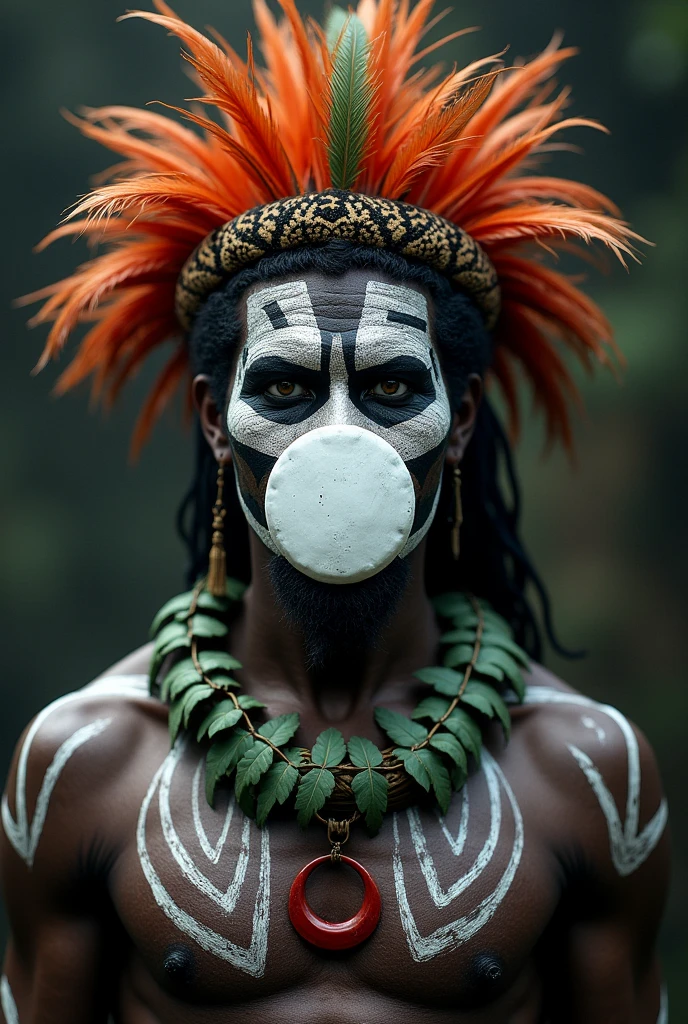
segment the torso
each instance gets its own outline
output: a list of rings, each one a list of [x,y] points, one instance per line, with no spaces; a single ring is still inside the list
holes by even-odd
[[[308,945],[295,933],[288,916],[288,895],[295,876],[306,863],[329,850],[324,827],[315,824],[302,832],[288,812],[261,830],[241,813],[229,793],[219,793],[213,810],[205,800],[203,750],[185,738],[170,752],[164,707],[135,693],[146,681],[140,674],[100,681],[95,691],[85,691],[79,719],[83,749],[61,771],[87,764],[87,744],[112,745],[124,767],[107,783],[105,770],[79,812],[80,844],[91,843],[122,930],[113,931],[113,956],[121,957],[118,1021],[129,1024],[232,1020],[233,1024],[297,1020],[306,1024],[376,1024],[456,1021],[525,1024],[543,1022],[544,989],[557,935],[557,912],[567,885],[566,857],[582,840],[576,810],[584,802],[593,820],[590,857],[608,855],[613,828],[574,751],[584,750],[592,761],[608,740],[628,746],[629,739],[613,716],[538,670],[527,706],[514,711],[514,734],[508,746],[490,733],[483,760],[443,820],[432,808],[414,808],[388,815],[378,836],[370,839],[359,826],[344,849],[373,875],[382,896],[382,916],[373,936],[356,949],[331,954]],[[313,875],[307,894],[314,909],[328,920],[347,919],[360,905],[362,886],[347,868],[326,866]],[[547,763],[560,746],[563,769],[556,778],[548,778]],[[651,849],[663,826],[659,817],[645,845]],[[545,742],[532,743],[541,726],[547,715]],[[624,808],[626,794],[615,792],[616,805]],[[96,692],[120,687],[122,696]],[[122,749],[122,735],[130,737],[130,749]]]

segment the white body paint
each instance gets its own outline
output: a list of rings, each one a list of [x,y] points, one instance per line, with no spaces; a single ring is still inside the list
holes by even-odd
[[[239,946],[200,921],[177,903],[165,887],[153,862],[147,839],[147,818],[157,790],[160,821],[165,841],[183,879],[228,916],[232,914],[244,886],[249,859],[252,828],[250,821],[230,803],[218,842],[212,847],[200,819],[198,788],[200,784],[202,761],[194,774],[191,798],[195,829],[201,848],[211,863],[218,864],[234,817],[241,818],[241,842],[234,874],[226,890],[219,889],[200,869],[184,845],[174,826],[170,805],[170,792],[175,772],[186,749],[186,738],[182,737],[174,746],[153,778],[140,809],[137,830],[137,849],[142,869],[157,904],[178,929],[198,943],[203,949],[253,977],[261,977],[265,972],[270,912],[270,860],[268,828],[260,830],[260,858],[259,877],[253,915],[251,940],[248,947]]]
[[[60,708],[95,694],[111,697],[128,697],[146,695],[147,676],[113,676],[104,678],[79,691],[65,695],[46,707],[36,717],[23,742],[18,759],[15,792],[15,819],[12,815],[6,795],[2,801],[2,823],[9,841],[28,867],[32,867],[40,840],[54,789],[65,766],[78,749],[98,736],[109,726],[112,718],[99,718],[77,730],[63,742],[55,754],[42,781],[32,819],[28,818],[26,792],[27,770],[32,745],[40,729],[49,717]]]
[[[666,986],[662,985],[660,995],[660,1007],[657,1024],[668,1024],[669,1017],[668,1016],[668,995]]]
[[[469,940],[492,919],[508,893],[517,871],[523,851],[524,835],[522,815],[514,794],[500,767],[488,751],[484,751],[482,768],[488,788],[490,813],[490,822],[488,835],[482,848],[468,869],[445,891],[440,884],[434,859],[428,849],[425,834],[417,811],[411,807],[407,812],[411,840],[432,901],[438,909],[450,905],[483,875],[491,862],[500,838],[502,821],[502,791],[513,817],[513,835],[508,862],[495,888],[469,912],[425,935],[420,933],[410,902],[401,850],[400,815],[395,813],[393,823],[395,845],[393,862],[396,892],[402,924],[411,955],[419,963],[449,951],[454,950]],[[453,837],[441,818],[442,831],[454,856],[459,858],[464,850],[469,820],[469,804],[465,793],[457,837]]]
[[[7,1024],[19,1024],[19,1017],[15,1001],[7,978],[3,975],[0,979],[0,1004]]]
[[[599,803],[607,823],[612,861],[618,873],[623,877],[632,874],[647,859],[659,841],[667,823],[668,811],[666,800],[662,799],[656,812],[642,831],[638,831],[641,776],[638,743],[629,722],[618,710],[608,705],[601,705],[582,695],[566,693],[545,687],[530,687],[526,695],[526,703],[574,705],[591,709],[611,719],[621,731],[627,748],[628,778],[625,817],[623,824],[615,800],[590,755],[571,744],[566,745],[584,773]]]
[[[271,536],[279,552],[295,567],[309,577],[326,583],[343,584],[366,579],[385,568],[402,550],[409,536],[415,513],[415,495],[412,479],[402,459],[392,446],[370,431],[352,426],[327,426],[310,431],[295,441],[281,454],[270,475],[265,500],[265,512]]]

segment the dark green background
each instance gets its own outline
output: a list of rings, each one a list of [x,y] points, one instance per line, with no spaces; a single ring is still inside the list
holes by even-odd
[[[559,27],[582,51],[561,76],[574,87],[573,113],[597,117],[611,129],[610,137],[578,130],[573,137],[586,155],[556,154],[552,170],[579,176],[616,198],[639,232],[654,242],[643,265],[593,280],[589,287],[610,315],[630,364],[620,388],[610,376],[583,384],[589,415],[577,426],[579,465],[574,471],[560,454],[543,459],[541,424],[533,420],[517,452],[526,497],[524,534],[552,592],[559,629],[566,643],[590,649],[587,660],[565,664],[553,656],[548,664],[585,693],[617,705],[646,731],[657,752],[669,796],[675,844],[675,879],[662,940],[674,1021],[688,1020],[687,843],[685,810],[687,553],[685,522],[687,429],[685,376],[688,155],[685,130],[688,69],[688,4],[669,0],[463,1],[444,28],[481,24],[483,31],[452,44],[451,57],[463,62],[511,44],[510,57],[535,53]],[[157,28],[137,22],[115,25],[125,0],[2,0],[2,235],[0,470],[3,487],[0,565],[3,713],[0,723],[0,756],[3,772],[23,724],[47,701],[84,683],[143,640],[153,611],[180,585],[182,554],[173,530],[173,515],[190,471],[189,437],[170,415],[134,468],[127,463],[128,431],[154,368],[135,382],[119,408],[107,419],[88,416],[85,391],[56,402],[49,394],[57,369],[30,378],[45,332],[26,333],[24,313],[10,310],[10,299],[67,273],[85,251],[66,242],[34,258],[30,249],[86,186],[88,176],[114,161],[59,118],[58,108],[111,103],[178,102],[194,90],[182,74],[177,44]],[[178,0],[177,11],[200,27],[211,22],[239,48],[251,21],[249,0]],[[302,0],[302,9],[319,15],[322,5]]]

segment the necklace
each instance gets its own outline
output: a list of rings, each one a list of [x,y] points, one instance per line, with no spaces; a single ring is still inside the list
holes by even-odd
[[[299,725],[298,713],[286,713],[255,726],[250,713],[261,713],[266,705],[241,690],[232,673],[243,666],[225,649],[231,615],[239,606],[245,587],[230,578],[225,598],[210,594],[203,579],[190,591],[170,599],[157,614],[150,629],[154,645],[150,674],[150,692],[169,704],[169,729],[172,744],[182,729],[195,733],[197,742],[206,744],[206,798],[212,807],[218,782],[233,777],[236,802],[261,828],[276,804],[283,805],[292,798],[299,824],[305,828],[314,818],[326,826],[330,853],[313,859],[297,874],[289,894],[289,915],[299,935],[320,948],[338,950],[355,947],[369,937],[378,925],[382,900],[375,880],[359,862],[342,854],[352,824],[363,818],[370,835],[378,832],[386,811],[411,805],[426,793],[432,793],[443,814],[447,812],[453,791],[459,791],[467,781],[470,756],[479,764],[482,742],[481,723],[497,718],[508,740],[511,720],[504,696],[509,690],[521,702],[526,690],[522,670],[530,665],[527,655],[514,641],[509,624],[484,600],[460,593],[447,593],[432,600],[437,614],[452,627],[440,637],[442,646],[449,645],[440,665],[417,670],[415,677],[430,688],[410,717],[380,706],[375,709],[375,721],[392,743],[382,751],[366,737],[345,738],[337,728],[324,729],[310,749],[293,745]],[[306,881],[311,872],[327,860],[352,866],[364,883],[364,900],[358,913],[345,922],[329,922],[314,913],[305,896]]]

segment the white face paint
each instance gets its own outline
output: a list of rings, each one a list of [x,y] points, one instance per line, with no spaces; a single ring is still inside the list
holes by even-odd
[[[282,553],[304,573],[329,582],[351,582],[376,573],[395,557],[409,554],[428,532],[436,509],[451,420],[449,401],[429,333],[427,300],[420,292],[405,286],[369,280],[362,307],[340,333],[332,330],[334,319],[319,322],[305,281],[296,281],[256,290],[247,300],[247,340],[239,361],[226,416],[240,499],[250,525],[271,551]],[[351,438],[358,433],[361,459],[354,487],[348,489],[333,468],[338,459],[351,463]],[[303,439],[313,431],[336,427],[356,428],[353,432],[331,431],[329,470],[320,444],[307,445]],[[291,512],[294,531],[285,522],[290,483],[299,513]],[[328,490],[329,516],[322,514],[320,480]],[[386,445],[360,443],[364,431],[384,441]],[[370,514],[373,507],[387,510],[378,521]],[[413,513],[407,512],[410,487],[413,491]],[[299,440],[293,451],[298,458],[298,468],[288,450]],[[380,552],[371,558],[372,543],[380,546]],[[300,476],[290,480],[285,465]],[[308,484],[308,459],[314,469]]]

